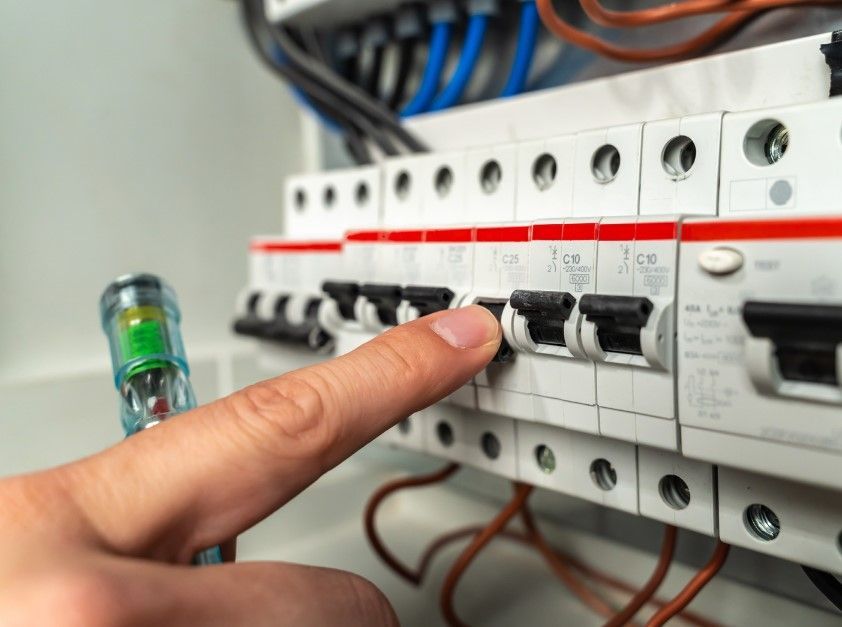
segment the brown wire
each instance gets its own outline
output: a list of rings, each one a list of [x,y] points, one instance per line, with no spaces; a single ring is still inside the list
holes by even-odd
[[[677,534],[677,528],[671,525],[665,525],[662,543],[658,561],[655,569],[647,582],[633,597],[625,607],[606,623],[604,627],[621,627],[633,618],[641,608],[645,606],[655,594],[667,575],[674,556]]]
[[[758,11],[734,11],[698,35],[685,41],[659,48],[641,49],[627,48],[610,43],[592,34],[572,26],[558,15],[553,6],[553,0],[536,0],[536,6],[544,26],[558,37],[572,44],[592,51],[603,56],[621,61],[641,63],[680,60],[696,55],[720,43],[729,37],[758,15]]]
[[[569,555],[561,553],[556,550],[556,554],[574,569],[595,582],[632,596],[638,589],[632,585],[605,573]],[[444,534],[433,541],[424,552],[420,562],[420,569],[425,575],[436,554],[450,544],[474,536],[482,531],[483,526],[468,526]],[[720,627],[719,623],[707,619],[690,611],[684,611],[679,616],[686,622],[701,627]],[[530,548],[535,548],[534,542],[523,533],[504,529],[496,536],[518,542]],[[649,602],[659,608],[665,606],[667,602],[658,598],[652,598]]]
[[[485,527],[461,553],[448,572],[440,596],[440,604],[442,613],[448,625],[452,627],[468,627],[457,615],[454,604],[454,594],[460,579],[477,555],[508,523],[522,508],[532,491],[532,486],[515,482],[515,495],[490,523]]]
[[[528,537],[544,558],[547,563],[554,572],[573,593],[588,607],[602,617],[611,618],[615,613],[615,609],[585,585],[576,575],[572,573],[568,562],[562,559],[549,544],[539,530],[530,510],[525,507],[521,513]]]
[[[364,512],[364,518],[365,532],[372,547],[381,559],[398,575],[410,583],[417,586],[422,582],[426,567],[423,563],[415,570],[403,563],[387,548],[378,531],[376,524],[376,514],[382,502],[392,494],[403,489],[421,487],[445,481],[459,469],[461,465],[454,463],[450,463],[438,471],[425,475],[410,477],[389,482],[380,487],[370,498],[366,505]]]
[[[449,595],[451,609],[454,613],[452,600],[458,580],[479,551],[497,535],[507,538],[538,549],[556,573],[585,604],[604,616],[613,615],[613,610],[600,598],[575,578],[570,571],[571,567],[592,580],[628,594],[642,594],[635,587],[572,557],[558,552],[548,544],[539,531],[524,498],[522,505],[511,514],[501,527],[484,541],[468,559],[467,563],[457,575]],[[365,527],[367,536],[375,551],[394,572],[412,584],[419,585],[423,582],[435,555],[450,543],[486,532],[499,521],[505,510],[486,527],[473,526],[455,530],[433,540],[422,555],[415,570],[404,564],[386,547],[376,527],[376,513],[384,500],[401,489],[426,486],[446,480],[460,468],[455,462],[431,474],[392,481],[384,485],[373,494],[365,508]],[[529,531],[528,535],[506,530],[505,525],[519,510]],[[718,624],[691,612],[679,612],[684,620],[699,627],[719,627]],[[668,604],[659,599],[651,599],[654,590],[647,597],[647,601],[662,608]],[[518,490],[523,487],[515,483],[516,495],[513,502],[519,498]],[[654,577],[654,573],[645,589],[649,587]],[[444,604],[445,589],[442,590],[442,600]],[[662,545],[661,560],[664,555],[664,546]]]
[[[715,549],[710,559],[690,581],[679,594],[662,608],[647,622],[646,627],[660,627],[683,610],[701,591],[719,571],[726,561],[730,548],[728,544],[718,541]]]
[[[625,11],[606,9],[599,0],[580,0],[581,7],[589,18],[596,23],[604,26],[626,28],[645,26],[701,15],[739,11],[761,11],[796,6],[827,4],[836,4],[840,0],[686,0],[644,9]]]

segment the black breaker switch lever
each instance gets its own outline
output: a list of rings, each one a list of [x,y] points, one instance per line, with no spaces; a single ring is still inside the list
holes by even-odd
[[[742,317],[751,335],[756,338],[768,338],[773,344],[780,374],[786,380],[833,385],[839,385],[837,366],[837,346],[842,343],[842,306],[834,305],[749,301],[743,305]]]
[[[569,318],[576,301],[572,295],[566,292],[515,290],[510,297],[510,304],[517,314],[527,319],[527,327],[530,337],[537,344],[560,346],[566,346],[564,334],[564,324]]]
[[[648,298],[642,297],[599,295],[589,294],[582,297],[579,304],[579,311],[585,315],[587,320],[597,327],[597,336],[600,346],[604,351],[634,355],[642,355],[641,340],[640,335],[641,329],[645,327],[654,308],[653,304]]]
[[[409,306],[417,310],[421,317],[449,308],[455,294],[449,288],[438,287],[408,286],[403,289],[403,299],[408,302]]]
[[[403,298],[401,287],[399,285],[377,284],[365,284],[359,287],[359,294],[364,297],[375,307],[378,318],[383,325],[390,326],[394,326],[398,324],[397,310]]]
[[[287,344],[300,345],[307,347],[315,351],[322,352],[330,351],[333,347],[333,337],[321,328],[318,319],[318,313],[322,300],[318,298],[311,298],[306,303],[304,313],[305,320],[298,324],[291,323],[282,308],[277,311],[275,320],[270,330],[271,338]]]
[[[269,323],[260,319],[257,314],[257,307],[262,296],[260,292],[252,292],[248,298],[246,312],[245,316],[234,321],[233,329],[236,334],[251,337],[260,338],[264,338],[265,329]]]
[[[351,282],[328,281],[323,283],[322,290],[332,299],[336,302],[340,314],[343,319],[347,321],[356,321],[355,304],[359,294],[359,285]]]
[[[514,357],[514,352],[507,340],[503,337],[499,348],[491,362],[504,363],[511,361]],[[484,301],[480,300],[476,304],[489,310],[496,318],[499,323],[502,319],[502,315],[505,307],[505,302]]]
[[[274,318],[270,321],[262,320],[258,318],[256,310],[260,295],[252,294],[248,302],[248,314],[243,318],[236,320],[234,324],[235,333],[259,339],[307,347],[313,350],[322,352],[330,350],[333,345],[333,338],[320,327],[318,321],[318,310],[322,299],[314,298],[307,301],[304,314],[305,320],[299,324],[292,324],[287,318],[286,309],[290,300],[289,296],[281,296],[276,299],[273,310]]]

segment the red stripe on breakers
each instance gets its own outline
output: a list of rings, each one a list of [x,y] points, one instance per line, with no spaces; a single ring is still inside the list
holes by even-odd
[[[424,231],[420,230],[407,230],[405,231],[391,231],[386,233],[386,240],[390,242],[417,243],[424,241]]]
[[[473,229],[469,228],[460,228],[456,229],[439,229],[429,230],[424,233],[426,243],[469,243],[473,241]]]
[[[347,233],[345,237],[346,241],[363,242],[374,242],[382,240],[386,234],[381,231],[353,231]]]
[[[635,240],[673,240],[677,238],[678,234],[678,222],[639,222],[636,227]]]
[[[477,242],[525,242],[529,241],[529,226],[508,226],[506,227],[486,227],[477,229]]]
[[[730,240],[773,240],[804,239],[825,239],[842,237],[842,218],[796,218],[794,219],[737,220],[724,219],[710,222],[687,222],[682,226],[681,241],[694,242]]]
[[[252,242],[249,249],[253,252],[279,253],[281,252],[294,253],[337,253],[342,251],[342,242],[293,242],[271,241],[264,241],[260,242]]]
[[[598,223],[564,223],[563,239],[572,241],[591,240],[596,240],[598,233]]]
[[[561,222],[557,224],[535,224],[532,228],[532,235],[531,239],[534,241],[546,241],[561,240],[564,226]]]
[[[636,223],[620,224],[607,224],[603,223],[599,225],[598,236],[599,241],[632,241],[635,239],[636,227]]]

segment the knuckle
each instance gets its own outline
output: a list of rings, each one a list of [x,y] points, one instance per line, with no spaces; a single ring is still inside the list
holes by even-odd
[[[393,386],[403,389],[404,386],[409,385],[416,387],[421,383],[426,383],[430,378],[430,370],[429,361],[426,357],[421,347],[414,343],[400,341],[395,337],[384,337],[382,341],[370,343],[369,360],[375,364],[380,375]]]
[[[303,458],[331,447],[339,436],[332,416],[337,404],[331,383],[314,369],[305,373],[292,374],[251,386],[228,398],[232,406],[233,415],[237,417],[238,423],[254,443],[271,451],[275,451],[279,442],[295,442],[294,450],[299,452]]]

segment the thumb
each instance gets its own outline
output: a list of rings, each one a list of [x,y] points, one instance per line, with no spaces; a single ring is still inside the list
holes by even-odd
[[[95,490],[75,490],[80,506],[99,527],[98,531],[114,549],[131,554],[156,550],[188,556],[197,550],[230,538],[274,511],[330,468],[408,415],[441,399],[465,383],[491,360],[500,343],[501,328],[492,314],[480,306],[442,311],[390,330],[347,355],[255,385],[130,438],[106,452],[77,464],[73,472],[84,482],[106,483]],[[164,537],[169,547],[160,547]]]

